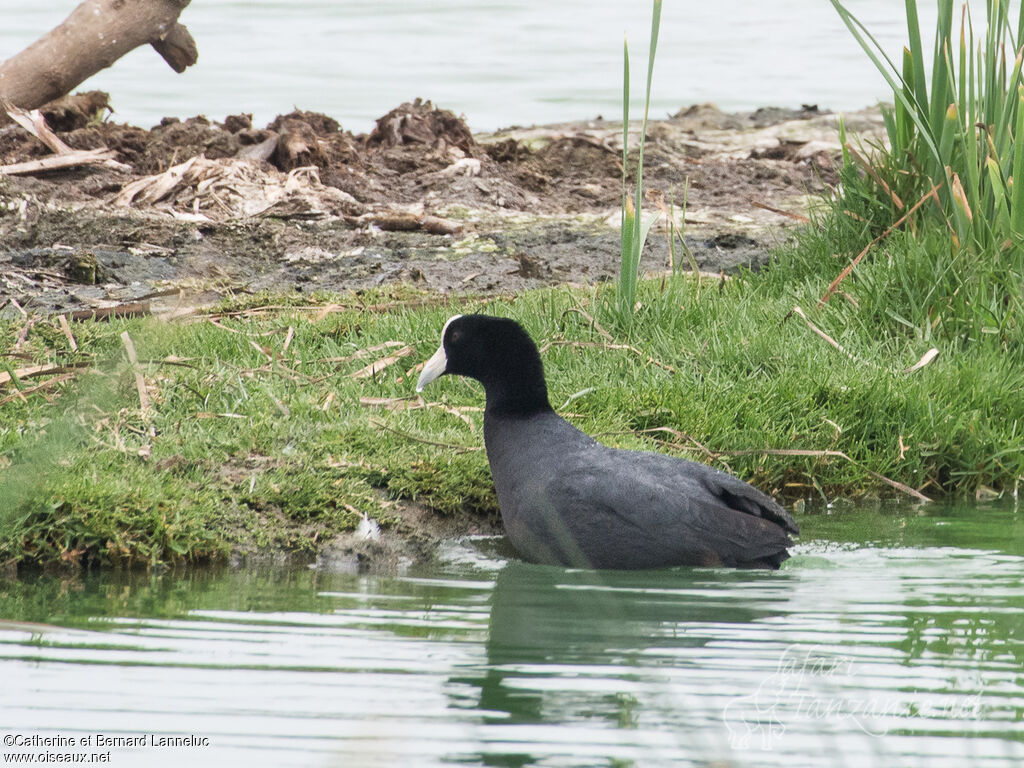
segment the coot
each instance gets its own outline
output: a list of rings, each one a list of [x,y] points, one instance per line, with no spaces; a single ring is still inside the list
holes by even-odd
[[[445,322],[440,348],[425,364],[417,385],[419,391],[443,374],[465,375],[481,382],[485,389],[484,439],[504,525],[511,543],[526,561],[586,568],[642,569],[682,565],[775,568],[788,557],[787,548],[798,528],[791,516],[773,499],[735,477],[702,464],[656,453],[614,449],[603,445],[562,419],[550,406],[539,351],[524,329],[511,319],[479,315],[456,315]]]

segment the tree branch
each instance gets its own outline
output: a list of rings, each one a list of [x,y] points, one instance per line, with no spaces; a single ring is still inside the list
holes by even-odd
[[[85,0],[61,24],[19,53],[0,64],[0,98],[25,109],[34,109],[63,96],[89,77],[112,64],[125,54],[141,45],[151,44],[178,73],[197,60],[196,45],[186,28],[178,23],[178,17],[191,0]],[[7,120],[4,114],[0,122]]]

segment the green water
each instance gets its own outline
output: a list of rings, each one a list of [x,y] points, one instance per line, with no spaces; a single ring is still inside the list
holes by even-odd
[[[852,511],[802,517],[803,538],[780,573],[680,569],[642,573],[575,572],[505,560],[500,542],[483,539],[451,545],[439,564],[394,577],[332,574],[306,568],[152,574],[95,574],[79,580],[39,577],[0,584],[0,737],[0,761],[12,754],[105,754],[110,765],[383,766],[486,765],[511,766],[1012,766],[1024,762],[1024,514],[1010,504],[985,507]],[[144,745],[97,747],[97,737],[144,737]],[[30,743],[32,736],[76,739],[75,746]],[[192,739],[163,747],[152,743],[169,737]]]

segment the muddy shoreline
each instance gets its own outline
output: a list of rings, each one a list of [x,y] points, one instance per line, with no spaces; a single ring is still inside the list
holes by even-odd
[[[0,174],[0,316],[21,316],[14,302],[30,314],[52,314],[150,300],[154,312],[212,303],[225,294],[263,291],[340,291],[401,282],[439,293],[498,294],[561,283],[592,283],[609,279],[617,273],[622,124],[599,119],[473,135],[461,119],[424,101],[392,109],[369,135],[352,135],[327,116],[297,111],[256,130],[247,115],[232,116],[217,125],[203,118],[167,119],[150,130],[74,117],[60,117],[58,136],[73,149],[111,148],[121,169],[98,165],[18,176]],[[760,265],[807,211],[808,201],[836,182],[837,116],[811,108],[730,114],[699,104],[649,125],[645,163],[649,210],[657,210],[656,196],[678,203],[688,187],[684,236],[699,269],[713,272]],[[44,157],[50,152],[22,127],[0,128],[0,166]],[[664,217],[651,235],[643,266],[654,273],[670,266]],[[881,122],[875,109],[844,115],[849,129],[876,136]]]

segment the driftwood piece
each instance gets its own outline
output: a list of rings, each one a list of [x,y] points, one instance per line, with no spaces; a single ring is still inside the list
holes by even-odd
[[[152,44],[177,72],[196,60],[195,44],[187,30],[178,23],[178,17],[191,0],[85,0],[59,25],[22,51],[0,64],[0,98],[27,109],[36,108],[63,96],[92,75],[111,65],[125,54],[141,45]],[[6,122],[6,116],[0,113],[0,123]]]
[[[9,117],[15,122],[34,136],[55,154],[66,154],[74,150],[57,136],[47,125],[45,119],[39,110],[28,111],[5,102],[3,106]]]
[[[462,231],[462,223],[426,214],[418,214],[406,212],[383,211],[367,213],[357,217],[345,217],[349,222],[358,226],[371,225],[385,231],[409,231],[422,230],[431,234],[442,235],[456,235]]]
[[[198,59],[197,45],[186,27],[176,22],[164,37],[150,43],[153,47],[175,71],[180,74],[188,67],[196,63]]]
[[[20,126],[30,133],[53,152],[57,156],[0,167],[0,172],[10,175],[27,174],[43,171],[99,163],[116,171],[127,172],[132,170],[130,166],[115,160],[113,151],[103,147],[90,150],[74,150],[50,129],[43,114],[37,109],[29,111],[20,108],[6,101],[0,101],[0,105],[9,117]]]
[[[152,314],[149,301],[143,301],[107,307],[85,310],[81,310],[70,313],[70,319],[74,321],[107,320],[114,318],[126,318],[143,316]]]
[[[66,154],[52,155],[35,160],[0,166],[0,174],[7,175],[23,175],[87,165],[101,164],[114,159],[114,151],[107,149],[97,149],[93,150],[73,150]]]

